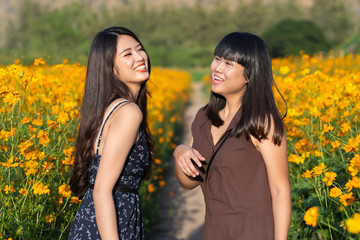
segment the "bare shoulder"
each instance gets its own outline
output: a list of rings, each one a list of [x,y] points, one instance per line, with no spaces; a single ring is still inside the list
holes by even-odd
[[[138,125],[142,122],[143,116],[142,112],[140,108],[136,103],[132,102],[125,102],[115,109],[113,116],[112,123],[127,124],[133,124]]]
[[[254,146],[259,150],[260,150],[259,148],[263,145],[277,145],[273,142],[273,138],[275,133],[275,127],[274,120],[272,115],[270,115],[270,119],[266,119],[265,120],[265,132],[267,132],[268,130],[267,138],[260,141],[253,136],[251,135],[250,137],[252,141]],[[286,144],[286,138],[285,134],[283,135],[281,139],[281,145]],[[270,123],[269,121],[270,120]]]

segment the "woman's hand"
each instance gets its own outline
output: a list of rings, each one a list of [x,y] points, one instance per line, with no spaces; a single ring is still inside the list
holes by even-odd
[[[175,173],[179,183],[186,190],[190,190],[194,188],[199,185],[199,181],[191,178],[196,178],[200,174],[198,169],[193,165],[196,164],[199,168],[203,167],[201,161],[204,161],[205,159],[197,150],[187,145],[182,144],[177,146],[173,154],[175,161]]]
[[[193,161],[199,168],[203,166],[202,165],[201,161],[204,161],[205,159],[198,151],[189,146],[182,144],[178,146],[177,146],[173,154],[174,158],[175,158],[175,162],[179,167],[182,171],[182,172],[188,176],[195,177],[199,175],[199,173],[198,169],[194,166]]]

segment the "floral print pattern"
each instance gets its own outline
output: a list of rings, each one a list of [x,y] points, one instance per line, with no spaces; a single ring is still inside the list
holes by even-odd
[[[137,240],[145,239],[140,204],[139,195],[134,193],[114,191],[113,196],[116,210],[119,238],[122,240]],[[149,156],[149,152],[146,139],[145,129],[140,128],[139,133],[139,139],[134,145],[130,151],[121,174],[115,186],[121,186],[139,190],[141,182],[144,177],[145,171],[149,164],[148,160]],[[93,197],[93,189],[89,188],[86,192],[76,215],[67,240],[101,239],[96,222],[95,211]],[[101,157],[102,156],[96,155],[92,161],[89,171],[89,183],[94,184]]]

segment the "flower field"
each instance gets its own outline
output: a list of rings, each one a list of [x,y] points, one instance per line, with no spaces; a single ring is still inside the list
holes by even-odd
[[[327,57],[320,55],[310,56],[303,54],[299,57],[290,57],[273,60],[273,68],[275,80],[288,105],[288,114],[284,120],[287,129],[288,155],[292,193],[293,212],[291,226],[291,239],[353,239],[359,239],[360,234],[360,154],[359,150],[360,140],[360,55],[335,56],[330,53]],[[285,113],[284,104],[278,94],[276,94],[277,101],[282,113]]]
[[[284,120],[287,132],[289,166],[293,208],[289,239],[360,239],[360,93],[360,55],[338,56],[330,53],[326,56],[322,55],[304,55],[273,59],[273,71],[276,84],[286,100],[288,107],[288,113]],[[80,107],[86,67],[76,64],[68,64],[66,59],[63,64],[48,66],[43,58],[35,60],[33,66],[23,66],[18,62],[0,69],[0,239],[64,239],[80,201],[73,196],[67,184],[70,176],[71,154],[78,124]],[[157,190],[166,184],[162,174],[166,168],[166,162],[179,138],[181,131],[182,114],[189,98],[190,75],[186,71],[158,68],[152,68],[151,78],[148,85],[152,96],[149,101],[149,123],[156,145],[156,155],[152,178],[144,183],[140,193],[142,200],[145,226],[148,232],[158,208],[156,196]],[[276,90],[275,95],[281,113],[285,114],[285,105]],[[203,80],[209,88],[208,76],[204,76]]]
[[[80,115],[79,108],[81,103],[86,67],[75,64],[69,64],[65,59],[63,64],[50,66],[41,58],[35,60],[33,66],[22,66],[18,60],[12,65],[0,67],[0,220],[0,239],[65,239],[66,235],[80,202],[78,198],[73,196],[68,185],[70,174],[70,167],[73,162],[71,156]],[[163,172],[166,167],[166,160],[180,136],[182,116],[188,98],[191,76],[185,71],[157,68],[153,68],[149,84],[149,88],[152,96],[149,102],[149,123],[156,145],[155,153],[156,157],[154,165],[152,178],[144,184],[140,192],[143,204],[144,220],[146,227],[150,226],[153,217],[156,213],[156,203],[155,199],[156,191],[166,184],[163,178]]]

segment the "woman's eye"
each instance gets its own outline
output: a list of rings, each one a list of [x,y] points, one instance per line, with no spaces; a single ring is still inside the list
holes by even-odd
[[[214,57],[214,60],[219,61],[221,59],[218,57]]]
[[[132,53],[127,53],[123,56],[130,56],[131,54]]]
[[[230,62],[226,62],[226,64],[231,66],[233,64]]]

